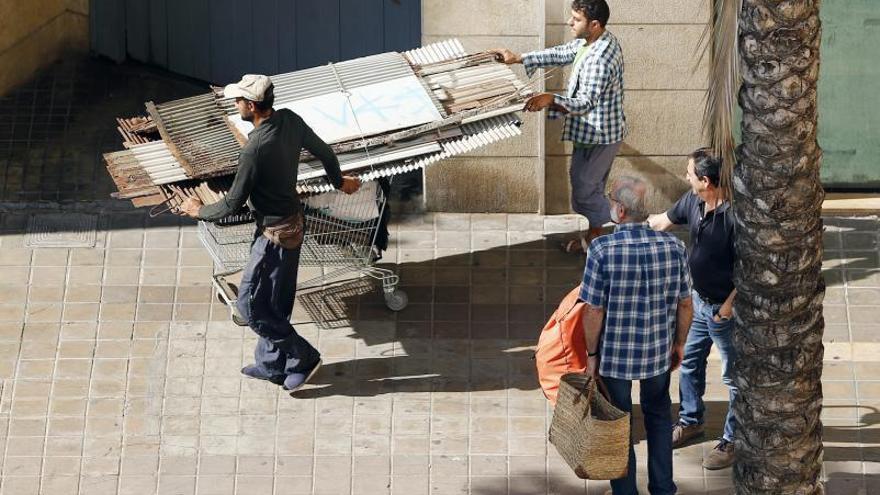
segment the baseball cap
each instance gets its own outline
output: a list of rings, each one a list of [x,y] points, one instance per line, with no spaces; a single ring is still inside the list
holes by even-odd
[[[262,102],[266,91],[272,84],[271,79],[265,75],[251,74],[245,74],[239,82],[224,86],[223,95],[224,99],[241,97],[251,101]]]

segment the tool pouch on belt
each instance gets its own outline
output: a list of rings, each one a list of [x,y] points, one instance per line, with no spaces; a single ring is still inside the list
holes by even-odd
[[[263,234],[268,240],[274,244],[286,249],[292,249],[300,247],[303,241],[304,231],[304,223],[303,212],[299,212],[271,225],[264,227]]]

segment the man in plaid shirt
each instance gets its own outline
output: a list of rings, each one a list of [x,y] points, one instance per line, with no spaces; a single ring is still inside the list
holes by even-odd
[[[540,67],[573,65],[565,95],[541,94],[532,97],[526,102],[525,111],[548,110],[548,117],[554,119],[565,116],[562,140],[572,142],[574,149],[569,173],[572,187],[571,205],[574,211],[586,217],[589,222],[589,230],[586,236],[566,244],[566,251],[586,250],[592,240],[602,234],[602,225],[610,221],[609,208],[604,196],[606,182],[614,159],[627,132],[623,106],[623,87],[624,65],[622,49],[616,37],[604,28],[610,16],[610,10],[605,0],[573,0],[571,16],[568,22],[575,39],[568,43],[543,50],[519,55],[505,49],[495,50],[498,58],[509,64],[522,63],[530,76]]]
[[[607,387],[610,401],[620,409],[628,412],[632,410],[631,390],[633,380],[640,380],[640,402],[647,434],[649,490],[652,495],[670,495],[677,492],[672,475],[672,432],[669,389],[671,372],[680,365],[693,313],[690,279],[684,243],[671,234],[653,231],[647,223],[648,213],[645,200],[647,185],[641,180],[625,177],[615,181],[608,199],[612,221],[619,224],[613,234],[600,237],[589,246],[580,297],[586,304],[583,323],[589,359],[586,372],[601,380]],[[611,482],[614,495],[632,495],[637,494],[635,452],[630,447],[628,476]]]

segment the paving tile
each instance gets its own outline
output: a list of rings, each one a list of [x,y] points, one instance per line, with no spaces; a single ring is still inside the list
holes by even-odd
[[[158,487],[158,495],[191,495],[195,493],[195,484],[196,478],[193,476],[187,476],[170,475],[166,476],[160,476]]]
[[[75,473],[78,471],[67,471],[66,474],[44,475],[40,481],[40,493],[48,495],[77,495],[79,488],[79,478],[78,474],[70,475],[71,472]]]
[[[19,477],[15,477],[8,477],[4,478],[2,486],[0,486],[0,494],[5,495],[38,495],[40,483],[40,476],[23,476]]]
[[[62,285],[52,285],[50,286],[32,286],[29,291],[26,292],[26,301],[34,302],[53,303],[61,302],[65,296],[65,287]]]
[[[64,300],[69,303],[96,303],[101,302],[102,286],[97,284],[88,285],[84,284],[78,284],[68,287],[64,292]]]
[[[0,266],[30,266],[33,258],[33,250],[26,248],[8,248],[4,246],[4,248],[0,254]]]
[[[88,284],[100,284],[102,281],[104,270],[103,266],[71,266],[68,270],[68,279],[69,289]]]
[[[104,264],[105,256],[105,250],[92,248],[75,248],[68,250],[70,251],[69,264],[72,267],[97,266],[101,266]]]
[[[3,280],[4,284],[19,286],[25,286],[29,283],[31,270],[26,266],[15,266],[11,267],[0,267],[0,280]]]
[[[145,267],[140,276],[140,283],[144,286],[156,285],[165,286],[174,285],[177,281],[177,269],[169,267]],[[139,280],[136,275],[134,280]]]
[[[158,483],[158,477],[154,476],[121,476],[119,482],[119,489],[118,493],[121,495],[137,495],[149,493],[155,493]]]

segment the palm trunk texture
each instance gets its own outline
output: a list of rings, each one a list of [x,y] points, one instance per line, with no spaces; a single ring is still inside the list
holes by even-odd
[[[735,343],[738,353],[736,382],[741,392],[734,411],[738,421],[734,478],[737,494],[820,494],[825,492],[820,477],[822,458],[821,387],[824,321],[822,311],[825,287],[821,272],[823,247],[821,209],[824,193],[818,177],[822,154],[817,141],[817,81],[819,73],[820,24],[818,0],[744,0],[740,18],[739,48],[743,80],[738,98],[743,111],[742,144],[737,151],[739,162],[734,173],[734,206],[737,218],[737,285]]]

